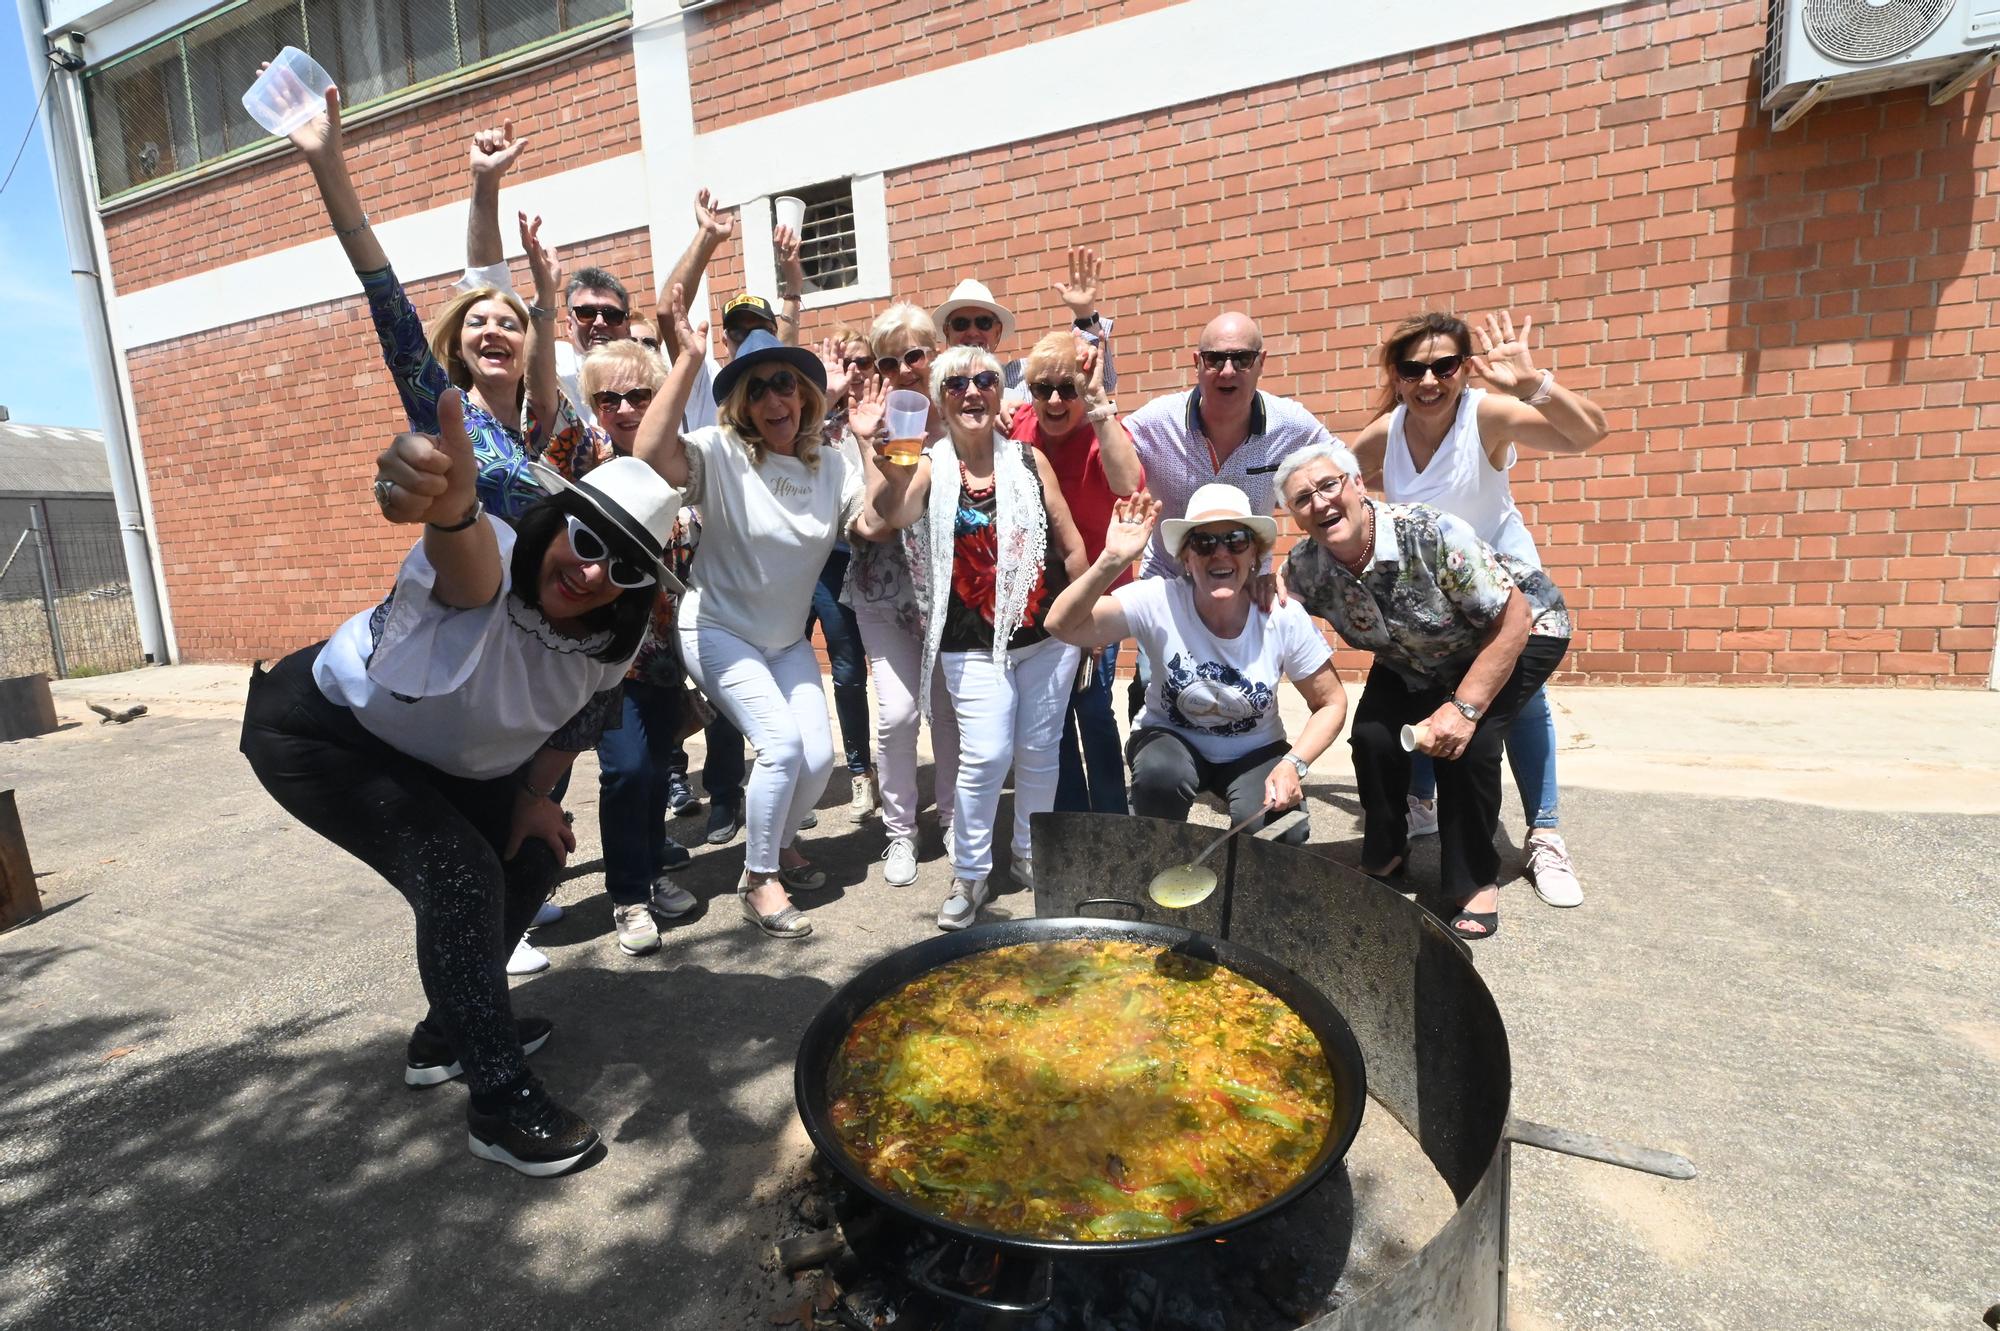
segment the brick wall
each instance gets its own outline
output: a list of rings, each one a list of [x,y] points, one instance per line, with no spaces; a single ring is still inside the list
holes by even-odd
[[[1927,108],[1921,89],[1823,105],[1781,136],[1754,105],[1761,2],[1638,5],[934,164],[890,178],[895,290],[934,305],[961,275],[980,275],[1022,318],[1016,353],[1062,317],[1049,288],[1073,243],[1109,254],[1123,404],[1186,386],[1188,348],[1215,311],[1243,307],[1261,321],[1271,354],[1264,387],[1305,400],[1338,433],[1352,436],[1371,416],[1380,383],[1372,360],[1380,329],[1421,308],[1532,313],[1542,360],[1607,408],[1615,434],[1586,457],[1524,457],[1513,489],[1580,623],[1569,674],[1588,681],[1984,684],[2000,594],[2000,336],[1991,80],[1946,107]]]
[[[702,72],[692,91],[697,130],[707,131],[767,114],[778,101],[788,107],[822,100],[1168,6],[1174,0],[1024,0],[999,6],[979,0],[893,0],[868,7],[834,0],[738,0],[734,3],[687,15],[690,65]],[[1006,88],[968,89],[962,107],[912,107],[910,114],[1004,114]],[[894,132],[865,126],[860,132]]]
[[[271,658],[325,636],[345,618],[381,599],[419,530],[382,523],[370,492],[374,457],[405,424],[358,287],[355,297],[134,351],[129,362],[176,629],[183,660]],[[569,261],[601,263],[639,290],[651,291],[652,277],[643,230],[595,241]],[[413,283],[408,293],[419,312],[433,311],[446,301],[453,276]],[[516,264],[516,288],[529,290],[525,264]]]
[[[629,38],[621,38],[517,79],[424,103],[346,131],[346,156],[357,190],[372,219],[380,222],[466,198],[469,187],[466,156],[473,132],[513,119],[516,133],[532,140],[508,179],[529,180],[637,150],[640,138]],[[308,167],[297,153],[287,154],[114,212],[103,220],[118,289],[131,292],[190,274],[325,237],[329,227]]]

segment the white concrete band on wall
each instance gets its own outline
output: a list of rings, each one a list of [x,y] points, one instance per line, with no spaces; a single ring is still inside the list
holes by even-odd
[[[685,21],[674,0],[634,0],[633,45],[643,151],[509,188],[503,207],[539,211],[561,246],[647,226],[660,278],[691,238],[693,192],[705,184],[728,206],[744,206],[745,261],[751,290],[772,293],[768,198],[812,181],[853,178],[861,265],[860,288],[805,301],[808,305],[889,296],[885,174],[923,163],[1075,129],[1606,7],[1601,0],[1512,0],[1504,6],[1369,7],[1364,21],[1343,21],[1320,0],[1195,0],[700,134],[694,132]],[[116,322],[127,348],[152,344],[352,294],[355,282],[337,243],[329,237],[119,297]],[[378,229],[400,275],[410,280],[455,270],[463,262],[463,203],[391,221]],[[968,87],[981,90],[971,103],[996,108],[990,115],[919,115],[915,109],[951,105]],[[896,125],[895,134],[827,135],[827,124]],[[645,189],[632,189],[632,171],[642,171]]]

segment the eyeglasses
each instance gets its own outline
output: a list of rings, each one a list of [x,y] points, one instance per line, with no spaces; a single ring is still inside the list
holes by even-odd
[[[1246,528],[1238,527],[1222,533],[1198,532],[1188,533],[1184,543],[1200,557],[1206,557],[1214,553],[1219,546],[1224,547],[1232,554],[1241,554],[1255,544],[1254,534]]]
[[[982,392],[991,392],[998,387],[1001,381],[999,375],[991,371],[983,371],[969,377],[961,375],[947,376],[943,381],[944,392],[951,395],[963,395],[967,390],[968,384]]]
[[[643,588],[656,582],[655,575],[627,557],[614,555],[607,543],[572,513],[566,516],[568,539],[573,552],[582,562],[602,564],[609,579],[615,586],[626,589]]]
[[[1347,473],[1341,472],[1330,478],[1300,491],[1286,501],[1291,508],[1301,510],[1308,508],[1315,497],[1331,501],[1338,497],[1350,477]]]
[[[609,415],[615,413],[623,403],[629,403],[635,410],[643,412],[654,397],[654,389],[641,387],[623,392],[608,390],[593,394],[592,401],[598,415]]]
[[[1204,350],[1198,352],[1203,363],[1210,370],[1220,370],[1226,365],[1231,365],[1239,371],[1247,371],[1253,366],[1261,355],[1261,350]]]
[[[858,370],[864,372],[876,363],[868,356],[845,357],[842,362],[843,367],[851,372]]]
[[[764,379],[746,378],[746,391],[747,401],[752,404],[761,400],[767,392],[774,393],[782,397],[792,397],[798,390],[798,378],[790,369],[781,369]]]
[[[1065,402],[1077,400],[1079,393],[1076,385],[1071,381],[1056,383],[1036,380],[1028,385],[1029,391],[1036,400],[1047,402],[1058,396]]]
[[[613,306],[573,306],[569,309],[573,317],[579,324],[588,324],[600,322],[610,325],[621,325],[627,322],[629,311]]]
[[[989,332],[998,326],[998,320],[993,316],[985,314],[974,316],[955,315],[949,322],[952,332],[962,333],[976,327],[980,332]]]
[[[644,346],[650,350],[659,351],[661,344],[657,338],[643,338],[636,339]]]
[[[930,349],[922,347],[913,347],[906,351],[900,358],[888,356],[878,358],[875,363],[877,371],[884,376],[893,374],[901,367],[906,366],[914,369],[930,355]]]
[[[1429,363],[1412,359],[1401,359],[1396,364],[1396,371],[1399,377],[1408,383],[1420,383],[1428,370],[1440,382],[1450,379],[1457,373],[1466,357],[1455,354],[1439,358]]]

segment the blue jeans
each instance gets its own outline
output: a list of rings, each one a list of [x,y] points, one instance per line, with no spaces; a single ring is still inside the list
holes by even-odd
[[[820,625],[831,666],[835,713],[839,724],[847,769],[851,775],[863,775],[871,769],[869,709],[867,691],[867,661],[853,610],[837,601],[850,559],[849,551],[838,547],[830,553],[815,587],[805,631],[809,637],[815,620]]]
[[[1543,689],[1538,689],[1522,707],[1506,735],[1505,754],[1529,818],[1529,827],[1553,829],[1559,826],[1559,792],[1556,768],[1556,740],[1553,716]],[[1423,800],[1435,799],[1435,774],[1431,759],[1423,754],[1413,754],[1409,794]]]
[[[625,681],[621,726],[604,732],[596,748],[600,769],[600,835],[603,848],[606,890],[616,904],[627,905],[649,900],[651,883],[660,871],[687,861],[685,851],[675,854],[666,834],[667,782],[681,716],[681,695],[676,691],[634,680]]]
[[[1094,812],[1124,814],[1128,812],[1124,764],[1120,737],[1112,705],[1112,692],[1118,648],[1116,643],[1102,649],[1093,683],[1081,692],[1072,691],[1059,750],[1059,776],[1054,808],[1061,812]]]

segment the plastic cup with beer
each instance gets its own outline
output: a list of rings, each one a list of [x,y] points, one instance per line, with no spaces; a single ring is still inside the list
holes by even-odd
[[[886,460],[900,466],[914,466],[920,458],[927,431],[931,403],[925,395],[914,391],[897,389],[888,393],[885,408],[890,441],[886,453]]]

